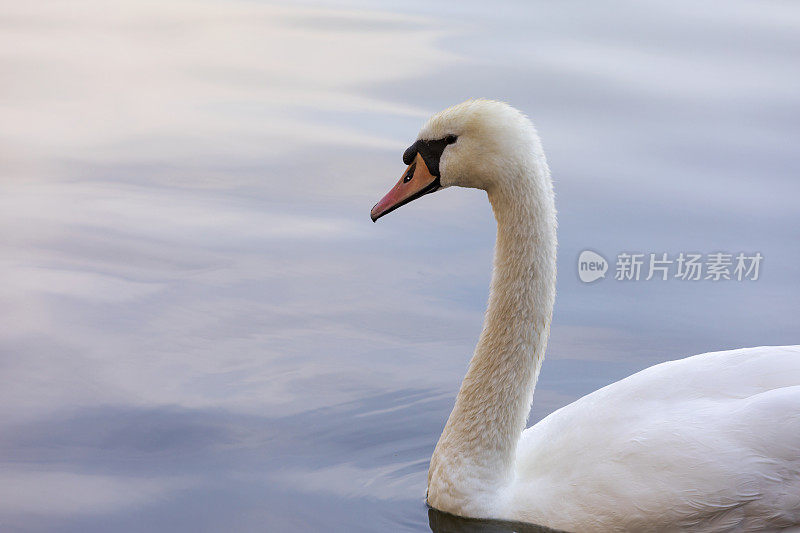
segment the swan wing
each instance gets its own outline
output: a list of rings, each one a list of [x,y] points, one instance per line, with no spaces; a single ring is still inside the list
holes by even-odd
[[[536,522],[560,529],[579,531],[608,529],[605,524],[628,530],[750,531],[771,523],[776,529],[800,523],[800,346],[752,348],[708,353],[656,365],[586,396],[557,411],[524,432],[517,451],[516,476],[498,510],[511,519]]]

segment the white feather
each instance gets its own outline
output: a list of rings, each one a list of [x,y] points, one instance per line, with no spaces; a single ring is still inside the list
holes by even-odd
[[[800,526],[800,347],[764,347],[709,353],[656,365],[588,395],[554,413],[523,431],[546,346],[555,294],[556,216],[550,173],[537,135],[528,118],[504,103],[476,99],[448,109],[430,119],[419,134],[422,140],[458,135],[458,141],[445,149],[440,162],[442,186],[479,187],[487,192],[499,225],[489,302],[484,327],[454,407],[430,462],[427,500],[432,507],[462,516],[521,521],[572,531],[765,531]]]

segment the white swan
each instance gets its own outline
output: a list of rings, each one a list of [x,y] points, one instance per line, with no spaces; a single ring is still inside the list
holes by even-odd
[[[800,526],[800,346],[751,348],[704,354],[656,365],[584,397],[524,430],[548,337],[555,292],[556,264],[556,212],[548,167],[535,128],[524,115],[504,103],[473,99],[431,117],[403,158],[409,166],[400,181],[371,211],[373,220],[426,193],[454,185],[486,190],[497,221],[497,239],[489,302],[483,330],[452,411],[432,457],[428,477],[428,502],[433,508],[461,516],[519,521],[570,531],[764,531]]]

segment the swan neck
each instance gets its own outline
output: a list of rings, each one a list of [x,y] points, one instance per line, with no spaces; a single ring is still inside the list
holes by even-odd
[[[497,222],[497,236],[489,300],[482,332],[455,404],[433,456],[429,476],[429,493],[432,483],[452,487],[465,485],[451,478],[455,472],[471,477],[488,492],[507,482],[512,474],[518,440],[525,427],[548,337],[555,292],[556,219],[552,187],[546,165],[542,164],[538,173],[515,180],[516,186],[513,190],[493,189],[487,191]]]

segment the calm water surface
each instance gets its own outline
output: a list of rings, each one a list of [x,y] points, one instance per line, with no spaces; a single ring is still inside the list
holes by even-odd
[[[403,171],[401,155],[429,113],[476,95],[507,100],[532,116],[544,140],[556,184],[560,217],[559,289],[551,342],[531,413],[531,423],[582,395],[657,362],[714,349],[797,342],[800,168],[800,6],[787,2],[635,2],[493,3],[365,2],[335,3],[56,1],[29,3],[0,0],[0,122],[0,366],[0,528],[4,531],[422,531],[499,531],[504,525],[457,521],[428,511],[423,502],[427,464],[480,331],[495,229],[485,194],[451,189],[407,206],[373,226],[369,209]],[[758,282],[578,282],[575,259],[587,247],[612,258],[619,252],[760,251],[765,258]]]

